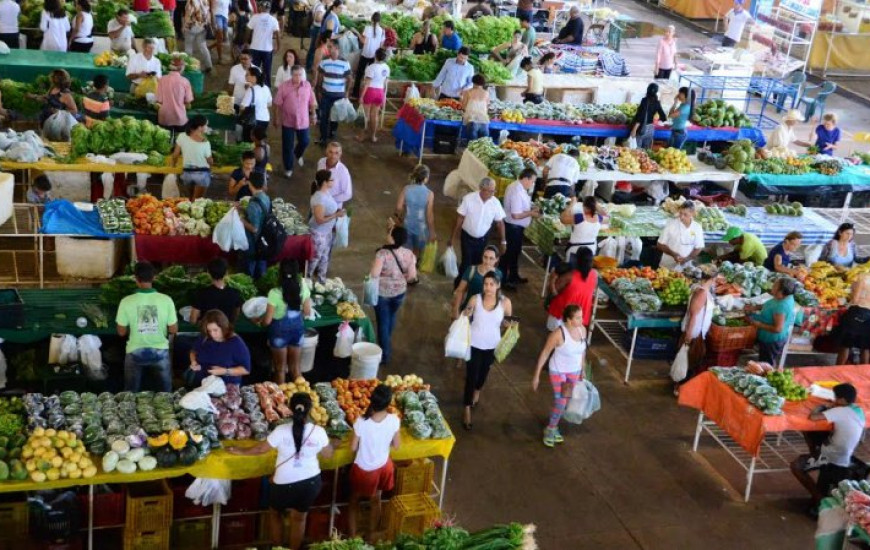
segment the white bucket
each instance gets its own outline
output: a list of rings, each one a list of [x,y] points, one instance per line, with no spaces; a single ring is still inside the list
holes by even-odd
[[[350,379],[356,379],[365,380],[377,378],[379,366],[382,356],[382,350],[378,345],[366,342],[354,343],[353,346],[352,357],[350,369]]]
[[[300,372],[304,373],[309,372],[313,369],[314,365],[315,354],[319,339],[319,333],[314,329],[306,329],[305,332],[301,348],[300,361]]]

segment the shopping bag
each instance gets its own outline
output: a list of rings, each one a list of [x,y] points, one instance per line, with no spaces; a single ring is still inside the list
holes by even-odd
[[[379,290],[379,278],[367,276],[364,280],[364,305],[376,306],[378,302]]]
[[[68,334],[64,334],[60,343],[60,350],[57,361],[57,364],[64,365],[78,362],[79,358],[77,340],[74,336]]]
[[[330,112],[330,121],[338,123],[349,122],[353,122],[356,118],[356,110],[348,99],[344,98],[334,103]]]
[[[513,321],[509,326],[499,341],[495,349],[494,354],[496,362],[503,363],[514,348],[520,337],[519,328],[519,324]]]
[[[408,102],[412,99],[420,99],[420,94],[419,90],[415,84],[411,84],[411,86],[407,88],[404,97],[404,102]]]
[[[92,380],[105,380],[108,375],[107,370],[103,364],[100,350],[101,344],[99,337],[92,335],[83,335],[78,338],[77,345],[80,359],[87,377]]]
[[[350,216],[345,215],[345,216],[340,217],[336,220],[334,237],[333,238],[333,249],[347,248],[349,244],[349,230]]]
[[[65,110],[59,110],[50,116],[44,121],[42,130],[43,138],[48,141],[61,142],[69,142],[72,128],[78,123],[72,114]]]
[[[180,197],[180,191],[177,182],[177,176],[174,174],[169,174],[164,177],[162,188],[161,196],[163,199]]]
[[[193,501],[195,504],[203,506],[210,506],[216,503],[226,505],[229,499],[231,490],[231,480],[200,478],[196,478],[186,491],[185,496]]]
[[[633,150],[638,148],[637,138],[633,137],[629,137],[626,143],[626,147]]]
[[[450,278],[455,278],[459,275],[458,269],[457,256],[452,246],[449,246],[445,251],[441,258],[441,265],[445,275]]]
[[[436,266],[438,246],[437,242],[432,241],[426,244],[423,251],[420,264],[419,271],[423,273],[430,273],[434,271]]]
[[[339,327],[333,352],[334,356],[338,358],[347,358],[351,356],[355,335],[353,330],[347,321],[344,321]]]
[[[572,394],[562,418],[569,423],[580,424],[601,408],[600,397],[597,389],[589,380],[580,380],[574,387]]]
[[[689,346],[685,343],[678,352],[671,366],[670,375],[673,382],[680,382],[685,379],[688,373],[689,359],[688,360]]]
[[[445,342],[445,357],[469,360],[471,352],[470,331],[470,323],[469,318],[465,315],[461,315],[450,325]]]
[[[214,227],[212,237],[212,241],[225,252],[233,250],[248,250],[248,241],[244,226],[238,212],[235,208],[231,208]]]

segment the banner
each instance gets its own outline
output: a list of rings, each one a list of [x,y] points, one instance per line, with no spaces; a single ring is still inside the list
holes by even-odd
[[[780,7],[813,20],[817,20],[821,14],[821,9],[823,0],[780,0]]]

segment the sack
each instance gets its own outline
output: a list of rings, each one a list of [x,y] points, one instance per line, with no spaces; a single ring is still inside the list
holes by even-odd
[[[231,480],[196,478],[186,491],[185,496],[190,499],[197,505],[206,506],[210,506],[216,503],[223,505],[227,505],[231,492]]]
[[[47,118],[43,124],[42,132],[44,140],[59,142],[69,142],[72,128],[78,123],[73,115],[65,110],[59,110]]]
[[[336,358],[346,358],[351,357],[352,353],[355,336],[354,332],[347,321],[343,321],[339,327],[334,348],[333,353]]]
[[[437,242],[428,242],[425,246],[422,254],[419,271],[423,273],[430,273],[434,271],[436,267],[438,246]]]
[[[461,315],[449,327],[447,336],[445,340],[445,357],[469,360],[471,355],[470,328],[470,319],[465,315]]]
[[[513,321],[509,326],[499,341],[495,349],[494,354],[496,362],[503,363],[514,348],[520,337],[519,328],[519,324]]]
[[[364,280],[364,297],[363,301],[364,305],[376,306],[378,302],[379,292],[379,278],[367,276]]]
[[[272,212],[270,209],[268,212],[260,200],[255,197],[249,202],[257,205],[264,214],[263,222],[255,238],[255,245],[254,254],[255,258],[262,260],[270,260],[283,250],[287,235],[285,228]]]
[[[334,103],[330,112],[330,121],[338,123],[342,123],[347,122],[352,123],[356,120],[357,114],[356,110],[347,98],[343,98]]]
[[[172,198],[180,198],[180,191],[177,182],[177,176],[174,174],[167,174],[164,178],[162,188],[161,196],[163,199]]]
[[[688,374],[688,352],[689,346],[685,343],[678,352],[670,368],[670,376],[673,382],[680,382],[686,378]]]
[[[349,244],[349,230],[350,216],[345,215],[345,216],[340,217],[336,220],[334,237],[333,240],[333,248],[336,249],[347,248]]]
[[[404,98],[404,102],[408,102],[412,99],[417,99],[421,98],[419,90],[416,86],[416,84],[411,84],[411,86],[407,88],[405,94]]]
[[[452,246],[449,246],[445,251],[441,258],[441,265],[445,275],[450,278],[455,278],[459,275],[457,257]]]
[[[580,424],[601,408],[600,396],[596,387],[589,380],[582,380],[575,384],[571,398],[568,403],[563,418],[568,422],[576,424]]]
[[[214,228],[212,237],[212,241],[222,250],[226,252],[233,250],[248,250],[248,242],[244,227],[238,212],[235,208],[231,208],[222,218]]]
[[[100,350],[101,344],[99,337],[92,335],[83,335],[78,338],[77,344],[80,360],[84,368],[85,373],[88,379],[93,380],[104,380],[108,377],[108,372],[102,362],[102,358]]]

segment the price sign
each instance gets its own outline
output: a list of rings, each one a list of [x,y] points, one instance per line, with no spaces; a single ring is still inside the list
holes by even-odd
[[[779,4],[780,7],[814,20],[820,18],[822,3],[823,0],[781,0]]]

